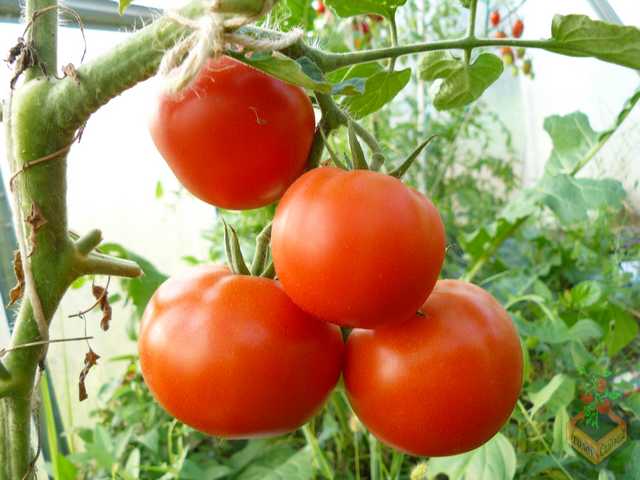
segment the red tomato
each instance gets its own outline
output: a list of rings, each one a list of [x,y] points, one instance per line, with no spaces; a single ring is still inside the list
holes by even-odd
[[[323,1],[319,0],[316,3],[316,8],[315,6],[316,11],[318,14],[322,14],[325,13],[326,9],[325,5],[324,5]]]
[[[499,31],[495,33],[495,38],[500,39],[506,38],[507,37],[505,32],[503,31]]]
[[[380,440],[396,449],[415,455],[426,456],[449,456],[475,449],[493,437],[509,418],[516,403],[522,383],[523,358],[518,334],[508,314],[489,293],[477,286],[457,280],[439,281],[423,308],[424,316],[414,315],[402,322],[388,325],[373,331],[355,329],[348,338],[344,374],[345,385],[352,406],[359,419]]]
[[[603,415],[608,413],[609,412],[611,407],[611,403],[609,399],[606,399],[602,402],[598,403],[597,408],[598,412]]]
[[[581,393],[580,400],[585,404],[590,404],[593,400],[594,399],[593,394],[589,393],[583,393],[582,395]]]
[[[362,34],[366,35],[370,33],[370,27],[368,23],[364,21],[360,23],[360,30],[362,33]]]
[[[391,176],[367,170],[346,171],[330,167],[308,171],[290,187],[277,208],[272,228],[272,253],[275,269],[285,291],[300,307],[318,317],[337,324],[366,328],[373,328],[387,321],[405,318],[415,312],[433,289],[443,263],[445,251],[445,233],[438,211],[427,198]]]
[[[513,37],[518,38],[522,36],[524,28],[524,24],[522,20],[518,19],[514,24],[512,28],[512,33]]]
[[[500,13],[497,9],[490,14],[490,22],[493,27],[497,27],[499,25],[501,17]]]
[[[142,322],[139,344],[141,367],[147,385],[158,401],[169,413],[190,426],[214,436],[237,438],[276,435],[295,430],[312,417],[321,407],[338,380],[342,364],[343,344],[340,329],[312,317],[295,306],[282,290],[278,283],[264,278],[234,275],[225,269],[201,265],[182,276],[172,277],[157,290],[146,309]]]
[[[597,386],[597,390],[599,393],[603,393],[606,391],[607,387],[607,383],[606,379],[602,378],[601,378],[599,379],[598,380]]]
[[[180,181],[192,194],[211,204],[228,209],[249,209],[267,205],[279,199],[286,189],[304,170],[314,135],[315,123],[313,108],[309,99],[301,88],[287,84],[230,58],[222,57],[216,61],[212,60],[196,79],[192,87],[178,99],[162,95],[150,124],[151,135],[158,149]]]

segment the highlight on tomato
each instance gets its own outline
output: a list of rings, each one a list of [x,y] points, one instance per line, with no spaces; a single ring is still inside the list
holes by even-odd
[[[285,291],[297,305],[317,317],[339,325],[372,329],[389,321],[409,316],[420,307],[436,283],[445,256],[445,232],[438,211],[425,196],[406,186],[396,178],[369,170],[348,171],[326,166],[307,172],[292,185],[279,204],[273,221],[272,254],[275,269]]]
[[[344,346],[339,328],[315,318],[299,309],[285,294],[279,284],[271,279],[233,274],[223,267],[199,266],[166,281],[152,297],[143,316],[139,341],[140,362],[144,379],[157,401],[173,416],[196,429],[218,437],[243,438],[278,435],[295,430],[308,421],[320,409],[337,382],[341,371]]]
[[[348,336],[344,373],[346,390],[352,406],[360,421],[381,441],[401,451],[420,456],[450,456],[475,449],[492,438],[509,418],[516,403],[522,384],[523,357],[518,334],[507,312],[488,292],[472,284],[456,280],[444,280],[439,282],[419,313],[375,330],[356,329]]]
[[[252,209],[270,204],[278,200],[287,188],[304,170],[313,140],[315,121],[313,107],[303,89],[286,83],[228,57],[221,57],[208,63],[184,94],[179,97],[161,95],[150,123],[150,134],[159,151],[182,184],[195,196],[208,203],[227,209]]]

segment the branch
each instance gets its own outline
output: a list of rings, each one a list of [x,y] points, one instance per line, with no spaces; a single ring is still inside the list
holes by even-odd
[[[166,18],[162,18],[136,33],[107,53],[83,65],[77,69],[79,84],[71,78],[66,78],[58,82],[51,90],[50,105],[56,107],[55,118],[65,132],[73,132],[86,122],[91,114],[110,100],[140,82],[144,81],[155,74],[165,51],[170,48],[185,35],[190,32],[188,28]],[[204,12],[206,3],[200,0],[196,0],[179,11],[180,15],[189,18],[196,18]]]
[[[87,256],[91,252],[101,243],[102,239],[102,235],[101,231],[96,229],[91,231],[84,236],[78,239],[75,243],[76,250],[82,255]]]
[[[76,259],[77,265],[77,272],[82,275],[103,275],[132,278],[138,277],[143,275],[143,271],[138,264],[132,261],[109,256],[97,253],[91,253],[87,256]]]

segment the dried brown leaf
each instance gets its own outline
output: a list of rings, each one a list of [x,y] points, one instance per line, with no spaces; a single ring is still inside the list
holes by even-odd
[[[24,295],[25,282],[23,269],[21,257],[19,250],[15,250],[14,255],[13,266],[15,275],[17,280],[17,284],[11,290],[9,294],[10,300],[8,307],[13,305]]]
[[[31,250],[28,256],[31,256],[35,250],[36,246],[36,234],[41,227],[48,223],[41,210],[38,205],[34,202],[32,202],[32,206],[30,214],[26,217],[26,221],[31,227],[30,244],[31,242]]]
[[[109,328],[110,321],[112,317],[112,309],[108,301],[108,291],[104,288],[93,284],[92,292],[98,303],[103,314],[100,324],[101,328],[106,332]]]
[[[72,79],[75,83],[79,84],[81,82],[80,81],[77,70],[73,64],[69,63],[70,64],[65,65],[62,70],[65,77],[68,77]]]
[[[79,381],[79,401],[83,401],[88,398],[85,383],[85,379],[87,375],[93,366],[97,365],[97,360],[101,357],[90,348],[88,352],[86,353],[84,361],[84,366],[80,374]]]

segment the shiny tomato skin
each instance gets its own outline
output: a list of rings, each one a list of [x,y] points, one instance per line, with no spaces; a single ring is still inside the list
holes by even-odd
[[[518,334],[508,314],[490,294],[477,286],[457,280],[440,280],[423,307],[424,316],[414,315],[403,322],[388,325],[376,330],[354,330],[348,337],[344,373],[345,386],[352,406],[359,419],[380,440],[396,449],[418,456],[449,456],[475,449],[493,437],[509,418],[515,405],[521,388],[523,359]]]
[[[494,10],[490,15],[490,22],[493,27],[497,27],[500,22],[501,18],[500,12],[498,10]]]
[[[518,19],[514,24],[512,30],[512,34],[514,38],[519,38],[522,36],[524,28],[524,24],[522,20]]]
[[[235,275],[220,267],[202,266],[191,270],[184,275],[170,278],[156,292],[148,304],[142,322],[139,340],[140,363],[145,381],[158,402],[171,414],[183,422],[205,433],[225,438],[245,438],[277,435],[295,430],[307,421],[320,409],[337,382],[341,371],[344,346],[339,329],[307,314],[293,304],[275,281],[263,278]]]
[[[424,302],[437,280],[445,255],[445,233],[438,211],[426,197],[402,184],[398,179],[380,173],[364,170],[346,171],[326,166],[307,172],[290,187],[277,207],[272,230],[272,255],[277,275],[288,295],[303,309],[317,317],[339,325],[364,328],[374,328],[386,322],[409,316]]]
[[[161,95],[150,123],[151,136],[159,151],[182,184],[195,196],[208,203],[227,209],[249,209],[263,206],[278,200],[290,184],[303,172],[312,143],[315,127],[314,111],[309,98],[301,88],[283,82],[228,57],[222,57],[217,60],[211,60],[198,76],[191,87],[178,97]]]

